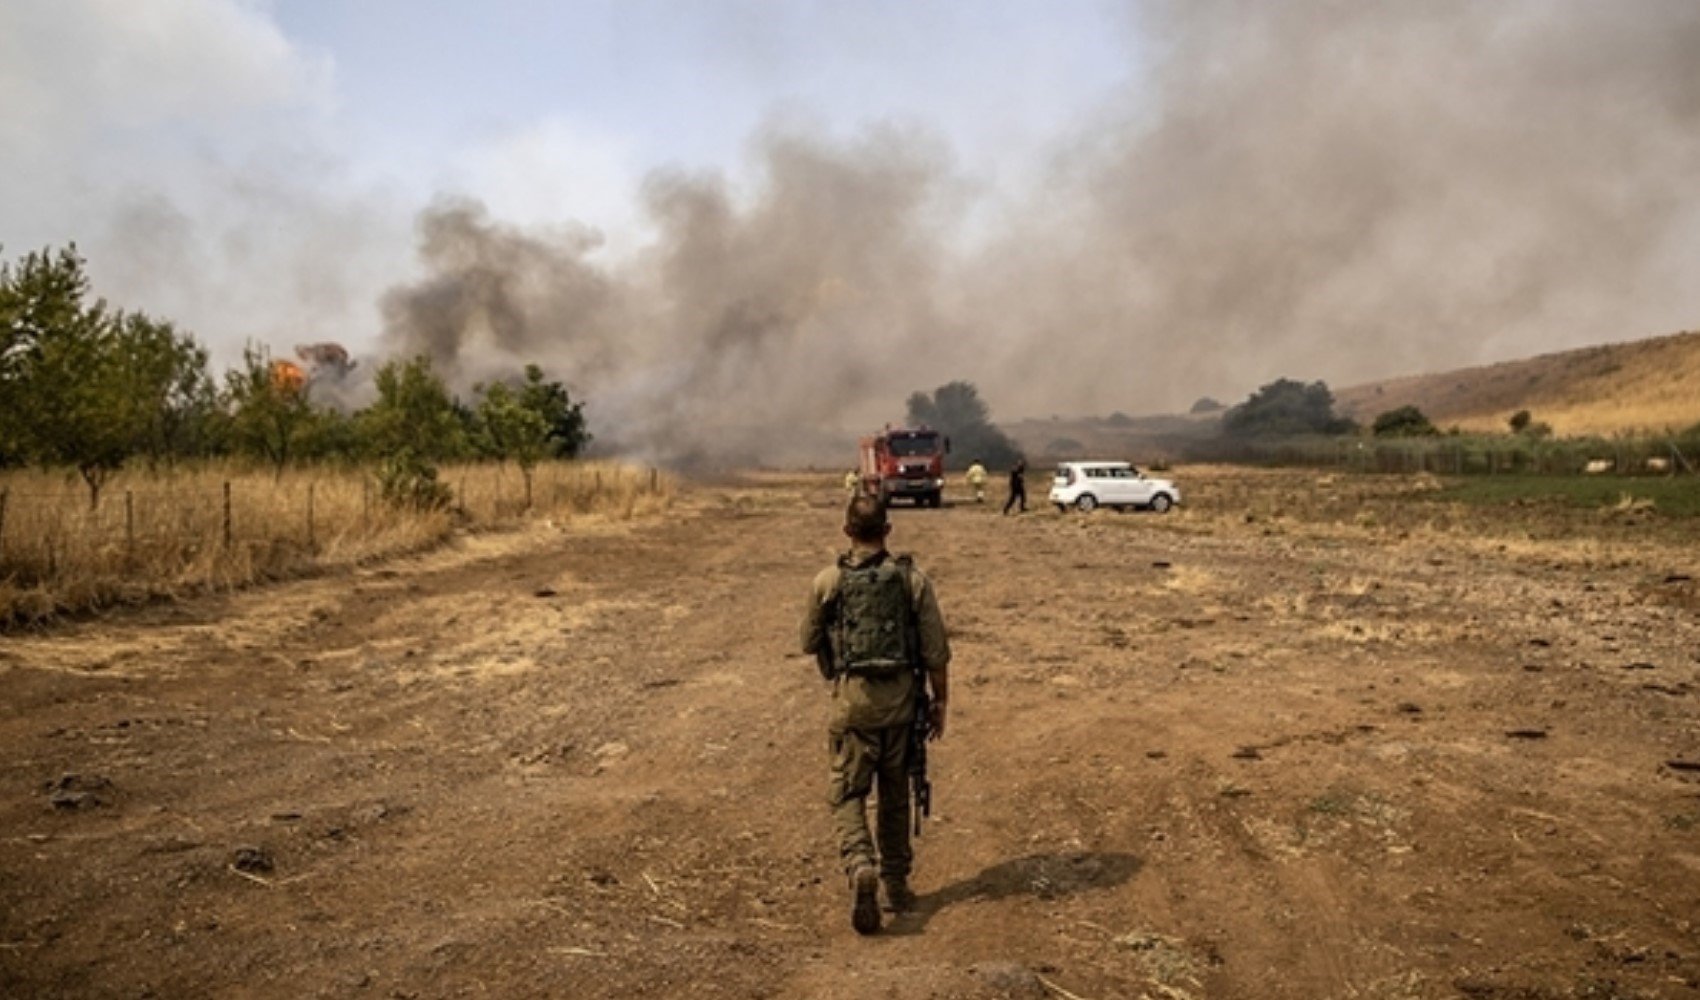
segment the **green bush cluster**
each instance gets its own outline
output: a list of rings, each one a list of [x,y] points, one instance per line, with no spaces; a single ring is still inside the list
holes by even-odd
[[[1334,397],[1324,382],[1318,381],[1307,384],[1285,378],[1263,385],[1244,402],[1229,409],[1223,417],[1221,427],[1224,436],[1236,439],[1258,439],[1287,438],[1308,435],[1335,435],[1355,432],[1357,428],[1351,420],[1333,412]]]

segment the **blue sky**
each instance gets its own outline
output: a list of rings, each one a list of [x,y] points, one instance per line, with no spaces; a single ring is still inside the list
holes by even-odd
[[[335,127],[357,161],[432,181],[453,181],[454,166],[469,147],[499,145],[543,128],[575,137],[592,157],[615,158],[633,174],[657,167],[737,169],[751,132],[773,115],[796,115],[840,131],[891,118],[922,123],[945,134],[967,172],[991,178],[1041,155],[1043,148],[1129,81],[1134,52],[1132,19],[1124,7],[1098,0],[1046,3],[863,2],[574,2],[407,3],[402,0],[279,0],[273,14],[290,41],[333,61]]]

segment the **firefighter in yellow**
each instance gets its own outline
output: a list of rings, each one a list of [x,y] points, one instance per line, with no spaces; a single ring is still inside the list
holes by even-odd
[[[973,493],[975,503],[983,503],[985,498],[985,486],[988,476],[987,471],[979,459],[975,459],[966,472],[965,478]]]
[[[814,578],[801,624],[802,650],[816,657],[831,685],[829,802],[852,895],[851,925],[862,935],[877,932],[881,922],[878,889],[883,886],[887,908],[897,914],[913,908],[916,899],[907,882],[912,867],[910,782],[915,780],[918,795],[925,795],[925,775],[912,776],[910,761],[924,761],[925,745],[911,740],[940,738],[945,728],[950,648],[932,585],[907,556],[892,556],[885,547],[889,526],[884,505],[875,497],[855,496],[847,505],[844,531],[852,543],[848,552]],[[878,787],[875,832],[870,836],[866,800]],[[918,705],[926,704],[926,715],[917,719]]]
[[[854,496],[859,491],[860,483],[860,476],[858,470],[852,469],[845,474],[843,482],[846,493],[850,496]]]

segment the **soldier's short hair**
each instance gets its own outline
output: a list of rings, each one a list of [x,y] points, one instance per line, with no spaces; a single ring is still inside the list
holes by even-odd
[[[846,508],[845,525],[847,532],[858,541],[877,542],[884,539],[888,526],[886,504],[875,496],[857,495],[850,500]]]

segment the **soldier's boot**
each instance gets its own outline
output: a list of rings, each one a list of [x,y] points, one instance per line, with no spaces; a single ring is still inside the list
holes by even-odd
[[[860,865],[851,873],[850,880],[853,896],[851,919],[852,926],[859,934],[870,935],[878,932],[881,925],[881,917],[878,899],[878,877],[876,869],[871,865]]]
[[[907,913],[915,909],[917,898],[909,887],[906,879],[901,877],[888,877],[883,880],[886,902],[886,909],[895,914]]]

